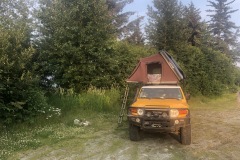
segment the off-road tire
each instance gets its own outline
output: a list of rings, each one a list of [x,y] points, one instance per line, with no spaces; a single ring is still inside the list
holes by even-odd
[[[131,141],[139,141],[141,139],[140,134],[140,128],[137,126],[130,124],[129,125],[129,136]]]
[[[180,142],[184,145],[190,145],[191,143],[191,125],[187,125],[189,126],[181,127],[180,130]]]

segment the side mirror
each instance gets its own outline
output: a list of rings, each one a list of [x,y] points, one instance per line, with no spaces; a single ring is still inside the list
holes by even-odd
[[[190,95],[191,97],[190,93],[186,93],[185,98],[186,96],[186,100],[190,100]]]

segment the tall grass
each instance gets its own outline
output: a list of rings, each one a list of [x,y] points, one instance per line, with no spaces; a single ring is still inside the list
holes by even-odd
[[[110,90],[106,90],[98,89],[91,87],[93,88],[89,88],[89,89],[86,93],[79,95],[79,99],[81,103],[81,108],[86,109],[84,110],[102,111],[117,111],[115,110],[119,108],[120,96],[120,95],[119,91],[113,88]]]
[[[70,110],[76,110],[76,109],[92,111],[104,112],[115,111],[119,109],[120,101],[120,93],[118,89],[114,88],[108,90],[104,89],[98,89],[94,87],[90,87],[87,91],[80,94],[69,93],[68,91],[62,91],[55,94],[50,95],[49,98],[49,104],[55,106],[57,106],[66,112]]]
[[[49,106],[51,106],[45,114],[40,116],[35,119],[34,123],[26,123],[18,124],[11,126],[0,126],[0,160],[6,159],[14,153],[22,150],[31,149],[37,148],[44,145],[49,145],[57,143],[61,141],[73,138],[79,137],[84,138],[91,137],[91,133],[113,125],[115,125],[111,123],[117,123],[117,113],[120,108],[120,92],[117,88],[113,88],[108,90],[102,89],[97,89],[91,86],[87,92],[79,94],[74,94],[73,92],[66,90],[61,90],[53,94],[47,94]],[[74,126],[74,119],[86,120],[91,122],[91,126],[87,127]]]
[[[208,97],[200,96],[191,98],[190,102],[189,100],[190,109],[199,110],[216,110],[220,111],[230,109],[237,108],[235,107],[239,105],[237,98],[239,96],[234,93],[226,93],[219,97]]]

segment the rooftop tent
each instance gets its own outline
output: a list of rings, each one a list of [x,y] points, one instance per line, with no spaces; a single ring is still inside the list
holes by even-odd
[[[173,58],[173,57],[169,55],[166,51],[160,51],[160,52],[154,55],[144,58],[140,59],[139,63],[138,64],[135,68],[133,72],[127,80],[127,82],[131,83],[137,83],[156,84],[167,84],[172,83],[176,84],[177,83],[181,80],[185,78],[183,72],[176,62]]]

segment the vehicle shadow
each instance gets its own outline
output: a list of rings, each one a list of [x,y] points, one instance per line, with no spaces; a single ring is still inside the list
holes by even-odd
[[[160,139],[160,141],[165,141],[163,142],[169,141],[169,142],[173,140],[178,142],[179,144],[180,142],[180,136],[176,134],[172,133],[159,133],[155,132],[157,133],[145,132],[141,131],[141,138],[142,140],[146,139],[144,140],[153,139]]]
[[[145,141],[152,140],[158,140],[166,142],[170,141],[168,142],[177,141],[179,144],[180,142],[180,136],[176,134],[172,133],[164,133],[154,132],[140,131],[140,134],[141,140],[147,140]],[[129,140],[129,138],[128,125],[125,124],[121,127],[119,127],[115,129],[115,135],[116,133],[119,137],[120,138],[125,140]]]

